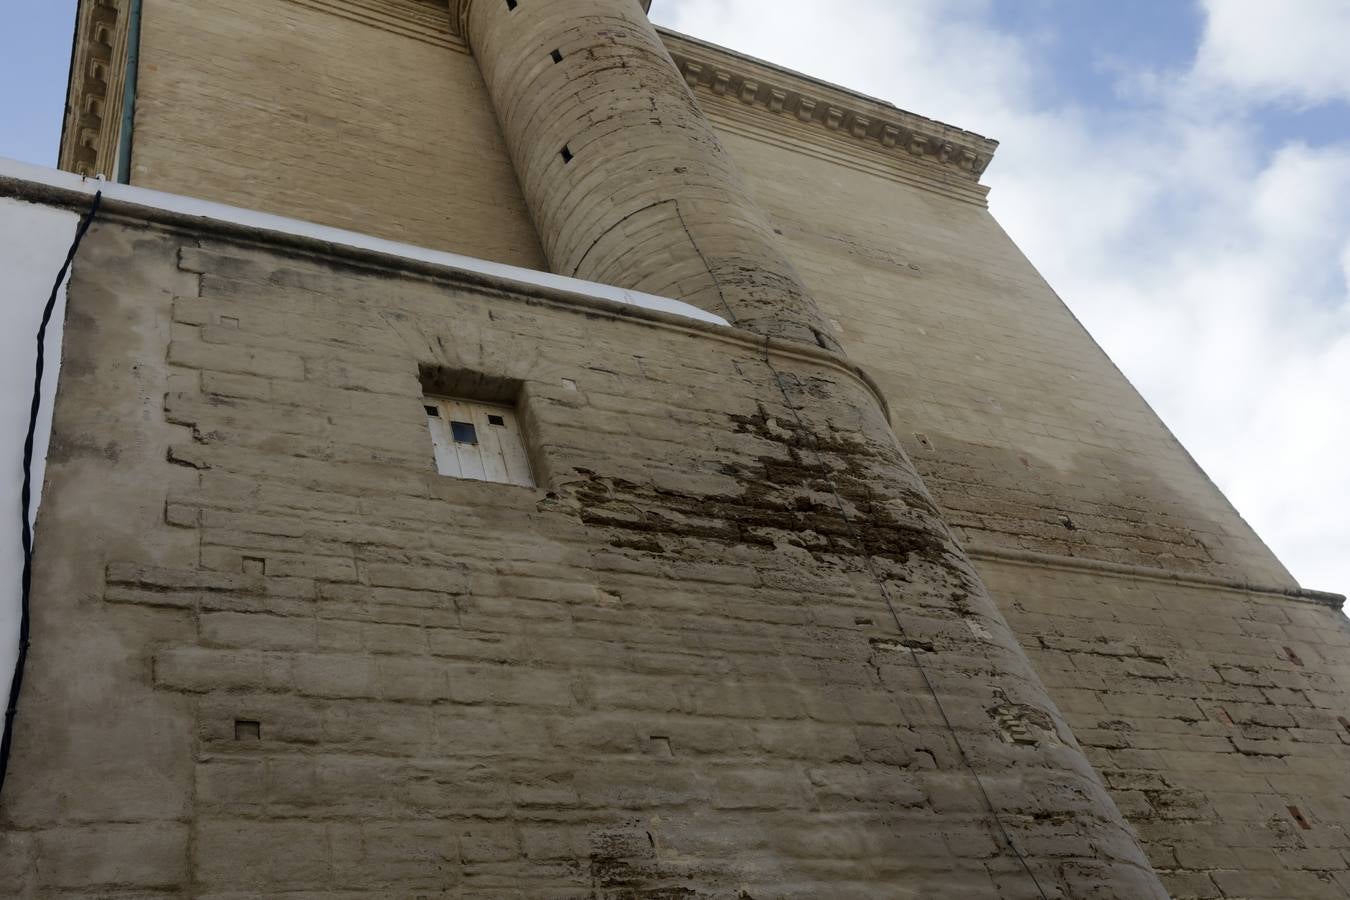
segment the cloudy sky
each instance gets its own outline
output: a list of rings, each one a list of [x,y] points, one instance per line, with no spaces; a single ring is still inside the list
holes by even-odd
[[[1350,289],[1350,0],[850,0],[656,0],[652,15],[662,24],[883,98],[898,105],[999,139],[1003,144],[987,175],[993,210],[1005,227],[1238,507],[1307,587],[1350,590]],[[71,0],[25,3],[0,36],[0,155],[46,164],[54,162],[69,48]]]

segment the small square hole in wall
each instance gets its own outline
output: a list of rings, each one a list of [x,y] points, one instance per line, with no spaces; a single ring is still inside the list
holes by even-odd
[[[555,49],[550,54],[552,59],[555,64],[561,63],[563,56],[559,49]]]
[[[564,164],[570,163],[574,157],[570,147],[565,145],[560,152]]]
[[[516,0],[505,0],[507,8],[512,11],[516,9],[518,4]]]
[[[243,741],[256,742],[261,740],[261,730],[260,721],[252,720],[236,719],[234,725],[235,741]]]
[[[653,735],[644,742],[643,750],[646,755],[667,759],[673,758],[674,754],[669,737],[660,735]]]
[[[265,574],[265,559],[260,557],[247,556],[243,556],[241,561],[243,574],[260,575]]]
[[[530,486],[535,484],[519,420],[514,409],[501,405],[454,397],[425,396],[423,400],[437,470],[441,475],[464,479]]]

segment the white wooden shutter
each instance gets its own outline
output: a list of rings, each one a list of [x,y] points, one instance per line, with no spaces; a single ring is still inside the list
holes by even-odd
[[[443,475],[467,479],[530,486],[535,486],[515,411],[509,407],[455,398],[425,397],[424,401],[438,472]]]

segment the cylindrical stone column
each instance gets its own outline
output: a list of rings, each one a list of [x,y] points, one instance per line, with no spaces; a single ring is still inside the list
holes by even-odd
[[[458,0],[458,16],[484,78],[550,266],[557,273],[680,299],[715,313],[748,330],[839,349],[827,333],[820,311],[786,258],[770,222],[749,195],[731,159],[702,112],[638,0]]]

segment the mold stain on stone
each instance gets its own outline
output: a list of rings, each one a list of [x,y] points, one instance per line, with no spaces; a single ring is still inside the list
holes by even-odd
[[[953,557],[936,509],[920,489],[905,487],[891,493],[894,499],[879,497],[872,488],[880,468],[900,465],[899,459],[886,459],[884,449],[836,434],[822,434],[795,421],[771,416],[762,407],[756,415],[730,415],[733,430],[780,446],[782,453],[757,455],[753,465],[723,465],[723,473],[734,473],[744,486],[739,494],[703,495],[653,487],[618,478],[602,478],[587,469],[575,470],[582,479],[571,486],[578,503],[577,514],[586,525],[615,530],[610,542],[614,547],[661,555],[677,553],[682,541],[687,539],[770,548],[785,540],[806,550],[822,562],[831,563],[840,558],[880,557],[903,565],[918,559],[945,568]],[[895,513],[898,505],[908,516],[903,519]]]

